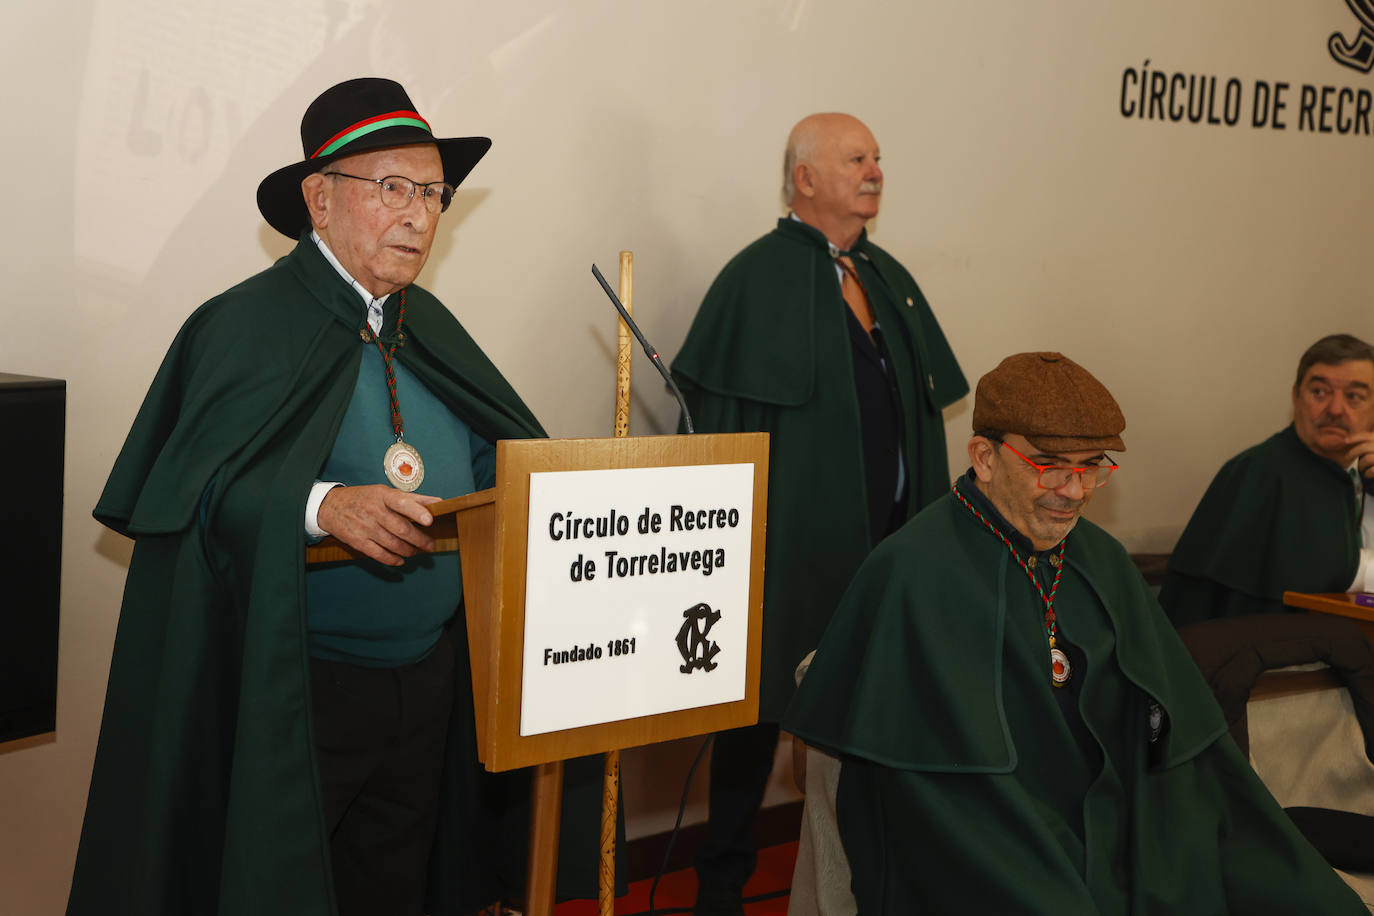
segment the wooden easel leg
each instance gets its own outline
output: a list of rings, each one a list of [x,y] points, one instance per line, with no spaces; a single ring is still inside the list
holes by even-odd
[[[526,916],[552,916],[554,910],[564,766],[562,760],[539,765],[534,768],[531,793],[531,814],[525,910]]]
[[[619,796],[618,791],[620,775],[620,755],[618,750],[605,753],[603,776],[603,797],[602,801],[599,879],[599,916],[614,916],[615,881],[616,831]]]

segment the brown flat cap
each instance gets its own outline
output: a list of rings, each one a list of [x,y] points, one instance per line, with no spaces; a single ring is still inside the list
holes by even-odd
[[[1116,401],[1099,381],[1074,361],[1057,352],[1035,352],[1011,355],[978,381],[973,412],[974,431],[998,431],[1023,435],[1037,448],[1047,452],[1064,452],[1095,449],[1125,451],[1120,434],[1125,428],[1124,417]]]

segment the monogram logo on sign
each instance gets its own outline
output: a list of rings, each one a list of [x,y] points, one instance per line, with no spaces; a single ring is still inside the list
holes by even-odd
[[[1343,65],[1367,74],[1374,65],[1374,0],[1346,0],[1347,4],[1360,23],[1360,30],[1353,41],[1347,41],[1341,32],[1332,33],[1328,41],[1328,48],[1333,58]]]
[[[719,666],[713,660],[720,651],[719,645],[708,638],[711,629],[721,616],[720,612],[712,610],[706,603],[699,603],[683,612],[684,621],[676,636],[676,642],[684,663],[678,669],[687,675],[698,669],[710,672]]]

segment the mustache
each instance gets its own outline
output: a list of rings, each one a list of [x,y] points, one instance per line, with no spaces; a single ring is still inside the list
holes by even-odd
[[[859,188],[859,194],[881,194],[882,190],[882,181],[864,181]]]
[[[1082,499],[1076,500],[1065,498],[1056,494],[1044,496],[1037,503],[1043,507],[1057,511],[1079,511],[1086,501]]]
[[[1349,433],[1351,428],[1349,422],[1343,419],[1337,418],[1324,418],[1317,424],[1321,428],[1338,428]]]

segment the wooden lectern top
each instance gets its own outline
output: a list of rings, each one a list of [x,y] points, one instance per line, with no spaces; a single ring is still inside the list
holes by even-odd
[[[459,550],[456,520],[457,513],[471,507],[491,502],[494,498],[495,489],[488,489],[432,503],[426,506],[435,520],[427,531],[436,542],[435,553]],[[313,565],[336,562],[349,562],[364,558],[336,538],[329,536],[306,548],[306,565]]]

